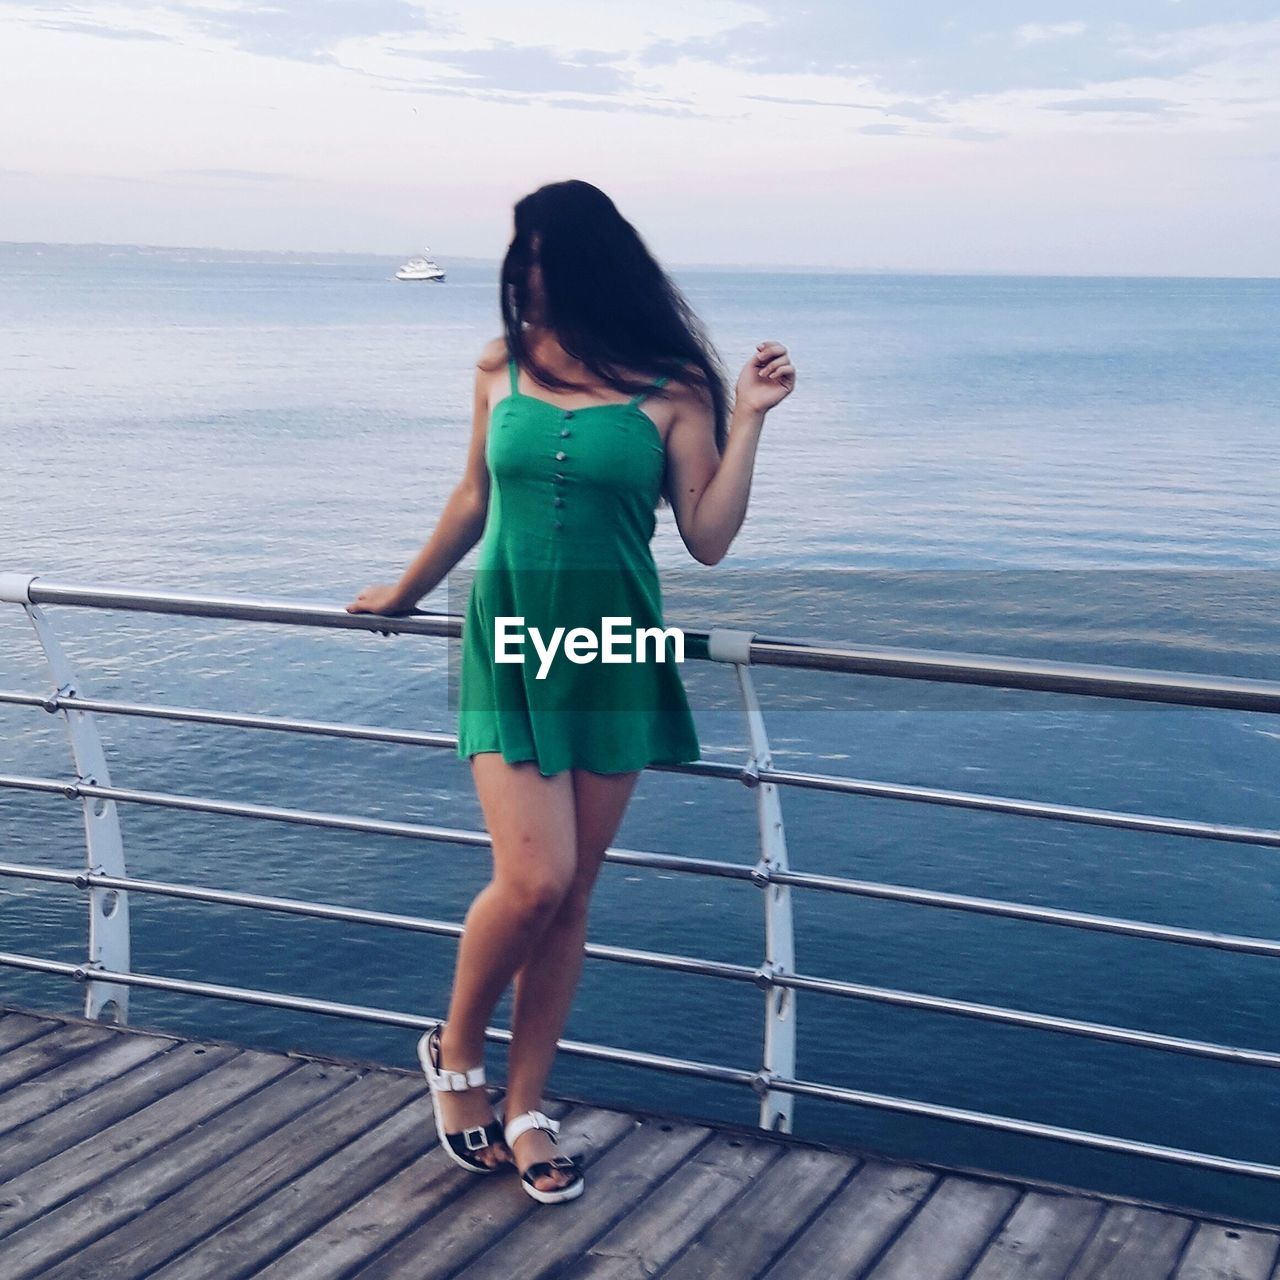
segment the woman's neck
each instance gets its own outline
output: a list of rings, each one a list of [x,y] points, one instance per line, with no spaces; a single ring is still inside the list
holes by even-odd
[[[582,363],[569,356],[551,331],[531,323],[527,331],[531,353],[540,365],[567,381],[581,382],[585,378],[589,378],[588,372]]]

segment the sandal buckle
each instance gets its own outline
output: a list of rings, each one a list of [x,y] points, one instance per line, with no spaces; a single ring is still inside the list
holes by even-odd
[[[462,1130],[463,1140],[468,1150],[475,1151],[489,1145],[488,1137],[484,1126],[474,1126]]]

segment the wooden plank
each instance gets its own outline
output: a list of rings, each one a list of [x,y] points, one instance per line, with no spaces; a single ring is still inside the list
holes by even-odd
[[[514,1169],[495,1175],[475,1175],[454,1165],[436,1142],[428,1161],[442,1170],[442,1179],[431,1188],[435,1213],[356,1273],[365,1278],[407,1275],[425,1278],[451,1274],[495,1239],[519,1223],[537,1204],[517,1186]],[[541,1109],[561,1122],[561,1149],[585,1152],[599,1140],[592,1132],[606,1115],[584,1107],[571,1111],[562,1103],[549,1103]],[[616,1139],[621,1128],[612,1125],[612,1135]]]
[[[309,1106],[348,1082],[329,1070],[323,1075],[305,1066],[288,1074],[277,1073],[264,1088],[256,1088],[229,1106],[220,1106],[201,1123],[200,1115],[192,1115],[191,1123],[175,1126],[165,1143],[156,1144],[145,1159],[126,1163],[81,1195],[69,1200],[0,1242],[0,1275],[17,1280],[36,1274],[43,1280],[53,1274],[55,1263],[63,1262],[73,1276],[84,1270],[73,1263],[94,1240],[156,1206],[187,1181],[220,1164],[230,1154],[278,1126],[281,1107],[292,1105]],[[110,1273],[91,1270],[86,1273],[94,1277]]]
[[[1280,1255],[1280,1234],[1207,1223],[1199,1223],[1180,1264],[1174,1274],[1173,1280],[1269,1280]]]
[[[0,1274],[11,1280],[6,1265],[6,1250],[14,1257],[12,1280],[24,1280],[31,1274],[47,1280],[59,1262],[71,1276],[85,1274],[77,1261],[90,1244],[126,1222],[146,1214],[181,1187],[279,1125],[281,1116],[309,1106],[350,1082],[331,1068],[322,1075],[313,1063],[287,1074],[277,1073],[266,1086],[254,1089],[229,1106],[220,1106],[202,1121],[198,1116],[172,1130],[167,1141],[155,1145],[144,1159],[126,1163],[92,1188],[0,1242]],[[88,1276],[106,1276],[111,1272],[87,1270]]]
[[[263,1266],[299,1241],[310,1242],[316,1229],[326,1224],[356,1199],[383,1185],[391,1174],[422,1163],[422,1155],[434,1142],[430,1104],[424,1100],[425,1082],[420,1080],[387,1099],[395,1109],[376,1126],[235,1219],[169,1267],[157,1273],[157,1277],[206,1276],[219,1280],[261,1275]]]
[[[102,1176],[142,1154],[147,1144],[165,1140],[207,1114],[281,1071],[277,1061],[264,1055],[261,1060],[231,1049],[213,1071],[206,1073],[139,1111],[131,1111],[112,1126],[100,1126],[86,1139],[64,1150],[58,1142],[55,1127],[42,1124],[26,1125],[23,1135],[29,1137],[30,1168],[7,1182],[8,1201],[21,1200],[0,1206],[0,1233],[20,1223],[26,1207],[25,1188],[39,1188],[39,1198],[30,1202],[33,1211],[45,1212],[59,1201],[50,1197],[63,1188],[68,1196]]]
[[[463,1192],[356,1274],[364,1280],[386,1280],[393,1276],[423,1280],[427,1277],[465,1275],[471,1280],[476,1254],[483,1254],[490,1245],[512,1238],[539,1216],[539,1211],[570,1206],[543,1206],[522,1189],[514,1170],[507,1171],[493,1179],[461,1172],[466,1186]],[[634,1117],[590,1107],[576,1107],[561,1116],[561,1148],[567,1152],[581,1152],[589,1172],[599,1168],[600,1151],[610,1151],[635,1131]],[[585,1207],[587,1193],[570,1208],[574,1220]],[[530,1277],[535,1272],[521,1260],[515,1274]],[[558,1220],[562,1230],[569,1226],[563,1216]],[[589,1240],[599,1234],[598,1230],[590,1232]]]
[[[1014,1185],[950,1176],[943,1178],[867,1276],[871,1280],[956,1280],[966,1274],[1006,1217],[1020,1194]]]
[[[49,1019],[39,1018],[18,1012],[4,1012],[0,1020],[0,1055],[51,1031],[63,1024]]]
[[[1095,1233],[1068,1274],[1069,1280],[1165,1280],[1169,1275],[1194,1224],[1185,1217],[1127,1204],[1112,1204],[1107,1209]]]
[[[451,1177],[433,1160],[420,1157],[300,1241],[274,1261],[255,1273],[254,1280],[332,1280],[349,1275],[356,1265],[371,1259],[457,1193]]]
[[[849,1280],[863,1275],[870,1262],[879,1255],[938,1183],[938,1175],[922,1169],[871,1159],[848,1181],[801,1234],[764,1273],[767,1280],[809,1280],[818,1275],[830,1280]]]
[[[551,1101],[543,1109],[564,1119],[564,1149],[587,1155],[588,1191],[569,1206],[542,1207],[522,1192],[513,1172],[481,1179],[454,1166],[438,1148],[424,1083],[415,1074],[196,1044],[68,1018],[0,1010],[0,1274],[10,1280],[430,1280],[464,1276],[469,1280],[639,1280],[660,1272],[664,1280],[1121,1280],[1280,1280],[1280,1232],[1210,1222],[1163,1209],[872,1160],[676,1120]]]
[[[78,1252],[62,1266],[42,1273],[42,1280],[66,1280],[84,1275],[182,1277],[209,1276],[221,1280],[253,1272],[252,1244],[256,1237],[260,1255],[270,1257],[306,1231],[307,1216],[319,1207],[296,1193],[282,1196],[301,1181],[317,1185],[303,1174],[324,1160],[338,1185],[360,1154],[369,1155],[370,1131],[375,1125],[372,1155],[386,1157],[385,1145],[407,1132],[420,1148],[423,1115],[411,1103],[426,1083],[374,1072],[359,1078],[310,1063],[306,1071],[283,1082],[295,1114],[201,1176],[184,1179],[178,1190],[154,1204],[157,1188],[147,1169],[146,1188],[134,1169],[119,1193],[104,1185],[97,1193],[110,1195],[113,1211],[132,1210],[134,1214],[114,1231]],[[309,1074],[312,1086],[305,1096],[311,1105],[296,1112],[305,1097],[300,1087]],[[362,1149],[348,1145],[358,1138],[366,1144]],[[406,1156],[397,1151],[395,1159],[402,1163]],[[392,1128],[382,1124],[391,1114]]]
[[[689,1155],[707,1142],[713,1131],[704,1125],[680,1123],[652,1117],[622,1116],[629,1123],[619,1126],[617,1141],[607,1143],[609,1131],[595,1126],[601,1122],[593,1117],[592,1139],[597,1144],[586,1167],[587,1188],[568,1213],[542,1212],[519,1186],[514,1189],[535,1208],[521,1223],[466,1264],[466,1280],[508,1280],[517,1273],[532,1280],[557,1276],[679,1166]],[[600,1118],[618,1117],[621,1113],[604,1112]]]
[[[114,1034],[110,1029],[91,1025],[64,1025],[7,1052],[0,1059],[0,1090],[7,1089],[20,1082],[49,1070],[76,1057],[103,1043]]]
[[[996,1238],[982,1255],[969,1280],[1061,1280],[1084,1243],[1097,1227],[1105,1208],[1101,1201],[1081,1196],[1046,1194],[1028,1190]]]
[[[348,1275],[361,1261],[367,1262],[406,1233],[430,1219],[442,1207],[467,1194],[490,1194],[494,1182],[515,1180],[510,1172],[492,1177],[471,1175],[453,1165],[442,1152],[436,1151],[428,1157],[417,1160],[325,1224],[255,1276],[255,1280],[331,1280]],[[564,1115],[564,1105],[549,1103],[543,1108],[552,1117]],[[567,1128],[562,1132],[577,1151],[580,1139]],[[428,1127],[435,1143],[429,1103],[425,1103]],[[679,1147],[679,1134],[665,1134],[674,1147]],[[516,1192],[534,1208],[532,1200],[516,1187]],[[700,1141],[709,1131],[699,1129]]]
[[[10,1131],[0,1142],[0,1183],[5,1182],[145,1107],[235,1056],[238,1051],[229,1047],[209,1047],[185,1045],[160,1056],[48,1114]]]
[[[648,1195],[574,1263],[563,1269],[564,1280],[645,1280],[675,1259],[714,1219],[742,1195],[753,1178],[759,1176],[783,1154],[781,1145],[764,1140],[754,1141],[736,1134],[714,1133],[711,1139],[688,1157],[673,1174],[651,1189]],[[545,1206],[552,1211],[564,1212],[568,1206]]]
[[[424,1111],[412,1112],[412,1132],[407,1134],[401,1165],[417,1151],[416,1169],[432,1171],[437,1182],[447,1180],[456,1190],[448,1202],[433,1198],[434,1204],[448,1203],[448,1211],[432,1218],[424,1240],[408,1242],[408,1267],[414,1276],[441,1275],[454,1270],[458,1262],[484,1248],[506,1225],[506,1204],[513,1202],[513,1172],[479,1176],[453,1166],[435,1141],[429,1101],[423,1100]],[[399,1235],[422,1220],[422,1204],[390,1208],[382,1189],[364,1199],[365,1209],[380,1207],[391,1233]],[[155,1280],[236,1280],[242,1271],[225,1271],[215,1266],[195,1273],[158,1271]],[[293,1231],[283,1238],[276,1230],[276,1253],[301,1241],[305,1246],[314,1250],[314,1239],[302,1239],[302,1233]],[[357,1241],[362,1245],[347,1264],[368,1262],[377,1249],[363,1233]],[[482,1217],[477,1231],[472,1211],[481,1201],[494,1212]],[[294,1278],[298,1274],[292,1263],[279,1268],[278,1274]],[[382,1257],[379,1267],[399,1265],[396,1257]],[[429,1133],[430,1158],[420,1157]],[[430,1264],[424,1267],[424,1253],[429,1255]],[[261,1271],[243,1272],[260,1278]],[[465,1228],[454,1230],[460,1222],[467,1222]],[[529,1196],[519,1195],[532,1206]],[[523,1203],[517,1212],[527,1212]]]
[[[85,1054],[10,1089],[0,1097],[0,1135],[45,1115],[119,1077],[133,1068],[176,1046],[176,1041],[142,1036],[118,1035]]]
[[[761,1275],[860,1166],[852,1156],[784,1146],[783,1155],[750,1184],[746,1193],[721,1213],[663,1274],[663,1280],[750,1280]]]
[[[19,1229],[119,1170],[167,1144],[295,1066],[285,1058],[266,1054],[239,1053],[202,1077],[68,1149],[41,1162],[7,1183],[0,1206],[0,1232],[11,1233],[0,1244],[0,1274],[8,1280],[17,1275]]]

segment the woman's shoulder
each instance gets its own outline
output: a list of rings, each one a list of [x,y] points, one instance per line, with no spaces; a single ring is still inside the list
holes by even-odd
[[[667,375],[663,385],[663,390],[669,398],[680,400],[699,405],[710,402],[706,371],[693,360],[682,360],[678,361],[681,373]]]
[[[680,374],[671,376],[670,380],[677,383],[700,385],[705,382],[705,372],[701,366],[693,360],[686,359],[677,361],[681,370]]]
[[[505,335],[501,335],[492,339],[484,345],[476,362],[476,368],[485,373],[492,373],[505,367],[508,359],[508,352]]]

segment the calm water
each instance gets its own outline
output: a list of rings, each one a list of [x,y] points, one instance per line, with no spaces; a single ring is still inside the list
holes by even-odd
[[[762,633],[1279,677],[1280,281],[1019,279],[675,272],[734,376],[758,340],[777,337],[792,349],[801,385],[767,425],[748,522],[728,560],[711,570],[691,562],[664,512],[655,543],[674,623],[748,625]],[[70,580],[344,603],[367,582],[393,580],[427,536],[464,460],[475,354],[498,327],[495,265],[452,265],[446,286],[395,284],[394,262],[0,247],[0,566]],[[1263,716],[761,673],[776,757],[784,767],[1273,828],[1280,827],[1280,722]],[[1247,1158],[1280,1161],[1276,1073],[802,993],[797,1002],[801,1077]],[[800,971],[1275,1051],[1280,970],[1274,961],[796,891]],[[1280,933],[1278,851],[879,800],[785,795],[791,861],[797,868],[1249,934]],[[413,727],[450,727],[449,652],[435,641],[49,609],[88,690],[101,696]],[[447,753],[118,719],[103,724],[114,781],[124,785],[470,827],[481,821],[465,768]],[[484,851],[133,807],[121,811],[133,874],[460,919],[488,873]],[[452,941],[133,897],[135,968],[443,1015],[452,976]],[[1021,1173],[1275,1219],[1274,1187],[799,1099],[795,1131],[914,1157]],[[759,1062],[762,996],[755,988],[589,960],[566,1037],[753,1068]],[[757,965],[762,957],[761,898],[753,887],[608,865],[594,903],[590,940]],[[754,862],[752,795],[736,784],[644,777],[618,844]],[[410,1064],[412,1034],[136,990],[134,1023]],[[754,1096],[560,1055],[551,1092],[753,1122]],[[75,867],[84,854],[77,810],[65,800],[0,789],[3,859]],[[0,884],[4,949],[79,959],[84,912],[75,891]],[[61,722],[38,711],[0,707],[0,772],[66,776],[70,764]],[[708,759],[742,760],[742,728],[728,672],[690,668],[686,676]],[[0,688],[44,689],[48,679],[21,611],[0,608]],[[0,1000],[74,1011],[80,993],[64,983],[0,970]],[[460,610],[465,575],[423,605]]]

